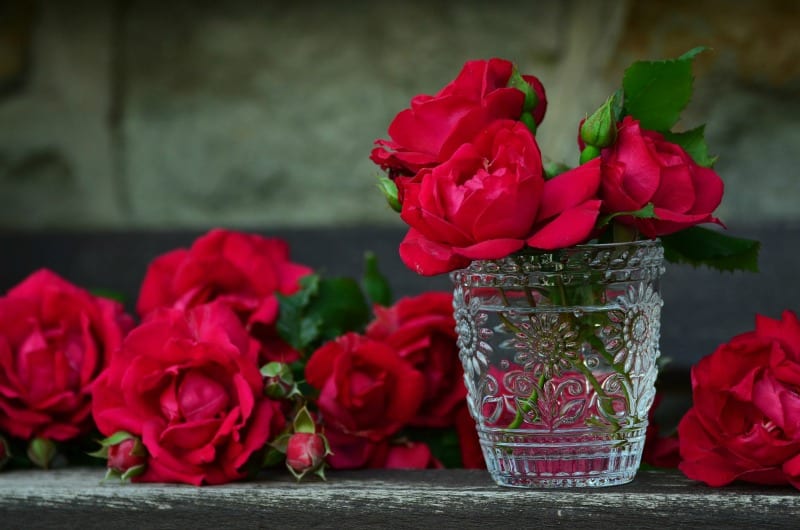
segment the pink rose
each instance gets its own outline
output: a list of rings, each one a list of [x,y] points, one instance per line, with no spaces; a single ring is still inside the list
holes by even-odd
[[[132,480],[144,482],[182,482],[196,485],[225,483],[246,477],[245,464],[279,433],[285,423],[279,403],[264,396],[262,378],[258,367],[257,344],[249,337],[234,313],[221,302],[185,310],[164,309],[153,312],[147,320],[128,335],[93,390],[93,415],[101,432],[107,436],[121,430],[140,438],[149,455],[145,472]]]
[[[392,176],[413,176],[421,169],[432,167],[448,160],[461,145],[472,140],[474,136],[496,120],[509,119],[518,120],[523,112],[524,94],[520,90],[506,87],[513,70],[513,63],[497,58],[467,62],[456,79],[434,96],[420,95],[411,100],[411,107],[400,112],[391,123],[388,130],[391,140],[377,140],[371,158],[375,163],[388,170]],[[535,123],[540,124],[545,114],[547,103],[544,88],[537,78],[530,76],[522,76],[536,93],[538,102],[533,111]]]
[[[367,337],[386,343],[425,377],[425,391],[423,401],[415,418],[411,420],[410,425],[432,427],[446,427],[454,424],[454,410],[463,404],[466,394],[463,382],[463,371],[458,355],[451,293],[429,292],[418,296],[403,298],[390,308],[374,307],[376,318],[368,327],[366,333]]]
[[[617,140],[614,145],[601,151],[602,165],[602,181],[600,193],[603,204],[603,211],[609,213],[636,211],[651,203],[655,206],[656,219],[642,219],[625,216],[617,217],[619,222],[633,226],[648,238],[667,235],[694,225],[710,222],[720,222],[711,215],[721,201],[723,193],[723,182],[713,169],[701,167],[678,145],[665,140],[661,134],[641,129],[638,121],[627,115],[619,126]]]
[[[739,480],[763,484],[791,484],[800,489],[800,322],[794,312],[786,311],[780,321],[757,315],[755,330],[736,337],[699,362],[692,370],[693,406],[679,424],[681,462],[679,467],[689,478],[702,481],[712,486],[720,486]]]
[[[133,323],[117,302],[93,296],[48,270],[36,271],[0,299],[0,430],[13,436],[27,440],[37,437],[59,441],[67,441],[91,430],[91,392],[96,379],[105,367],[111,354],[120,344],[124,335]]]
[[[241,319],[250,334],[262,344],[260,355],[263,362],[273,361],[292,362],[300,355],[280,338],[275,328],[279,312],[278,294],[288,295],[298,290],[300,278],[311,273],[311,268],[291,262],[287,243],[279,239],[271,239],[252,234],[215,229],[195,241],[189,250],[180,249],[169,252],[155,259],[149,266],[141,288],[137,310],[142,317],[158,308],[168,307],[183,310],[214,301],[220,301],[232,309]]]

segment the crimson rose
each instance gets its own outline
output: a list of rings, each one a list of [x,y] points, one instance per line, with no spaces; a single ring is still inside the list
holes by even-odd
[[[0,299],[0,431],[25,440],[37,437],[60,441],[70,440],[91,429],[91,393],[94,382],[106,365],[111,354],[120,344],[124,335],[133,323],[117,302],[93,296],[88,292],[68,282],[49,270],[36,271]]]
[[[141,438],[148,454],[146,471],[132,480],[146,482],[182,482],[196,485],[225,483],[247,476],[244,467],[248,460],[280,432],[285,423],[278,402],[265,398],[257,356],[258,346],[247,334],[234,313],[220,302],[183,311],[172,309],[158,310],[129,334],[98,381],[93,393],[93,415],[101,432],[108,436],[122,430]]]
[[[400,429],[416,416],[425,393],[425,384],[423,376],[386,344],[353,333],[349,333],[322,346],[310,358],[305,369],[306,381],[320,392],[317,404],[322,415],[332,452],[329,461],[334,468],[358,468],[367,464],[381,443]]]
[[[421,169],[434,166],[449,159],[459,146],[472,140],[474,136],[494,121],[502,119],[518,120],[522,114],[525,97],[522,91],[506,86],[512,74],[514,66],[508,60],[496,59],[470,61],[465,64],[457,78],[434,96],[419,95],[412,99],[411,107],[400,112],[391,123],[388,130],[391,140],[378,140],[370,158],[393,176],[403,175],[408,176],[414,175]],[[543,86],[535,76],[523,76],[524,80],[532,87],[537,97],[537,103],[533,110],[533,118],[538,125],[545,115],[547,102]]]
[[[800,322],[794,312],[786,311],[780,321],[757,315],[755,330],[736,337],[699,362],[692,370],[693,406],[679,424],[680,451],[682,460],[679,467],[689,478],[702,481],[712,486],[722,486],[737,479],[762,484],[791,484],[800,489]]]
[[[594,161],[562,174],[545,183],[539,149],[532,134],[521,122],[503,120],[494,122],[471,142],[460,146],[448,161],[432,169],[425,169],[412,179],[402,179],[397,182],[403,196],[401,218],[411,227],[400,247],[400,255],[406,265],[420,274],[433,275],[464,267],[476,259],[499,259],[519,250],[526,244],[540,249],[552,249],[581,243],[589,237],[599,212],[600,201],[593,199],[600,181],[599,163]]]
[[[274,361],[290,362],[298,359],[298,353],[279,338],[275,326],[279,311],[278,294],[290,295],[299,288],[299,279],[311,272],[311,268],[289,261],[289,247],[284,240],[266,238],[253,234],[214,229],[194,242],[190,249],[178,249],[159,256],[149,266],[141,288],[137,310],[143,317],[156,308],[169,307],[183,310],[217,300],[234,310],[246,326],[250,334],[262,343],[260,355],[263,362]]]
[[[409,424],[416,426],[446,427],[454,424],[454,410],[463,403],[466,393],[463,381],[463,372],[458,355],[451,293],[429,292],[421,295],[402,299],[390,308],[374,307],[376,318],[367,328],[366,335],[387,344],[424,375],[426,382],[423,402],[416,416]]]
[[[667,235],[694,225],[709,222],[720,222],[711,215],[721,201],[723,193],[723,183],[719,176],[711,169],[699,166],[683,148],[676,144],[666,141],[660,133],[641,129],[639,122],[627,115],[619,125],[617,141],[610,147],[602,150],[602,181],[600,194],[603,201],[603,211],[610,213],[636,211],[651,203],[655,206],[656,219],[637,218],[629,216],[621,216],[617,218],[619,222],[633,226],[648,238]]]

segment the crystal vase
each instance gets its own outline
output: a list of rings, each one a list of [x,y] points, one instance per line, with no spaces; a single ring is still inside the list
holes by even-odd
[[[521,253],[499,260],[475,261],[467,268],[453,272],[455,316],[469,408],[476,425],[487,468],[498,485],[518,487],[592,487],[617,485],[632,481],[641,461],[649,409],[654,401],[662,300],[659,293],[659,279],[663,271],[663,250],[658,240],[628,243],[584,245],[558,251]]]

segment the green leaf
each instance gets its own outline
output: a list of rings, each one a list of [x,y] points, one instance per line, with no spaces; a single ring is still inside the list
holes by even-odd
[[[301,351],[314,341],[319,334],[320,323],[317,318],[307,318],[305,314],[312,298],[319,292],[320,276],[316,274],[311,274],[300,279],[300,290],[290,296],[278,295],[280,307],[279,315],[276,325],[276,329],[281,337],[294,348]]]
[[[680,133],[674,133],[668,132],[664,133],[665,139],[681,146],[692,158],[697,164],[703,167],[712,168],[718,157],[709,155],[707,146],[704,136],[705,124],[696,128]]]
[[[706,49],[698,46],[676,59],[659,61],[636,61],[625,71],[623,82],[625,112],[640,121],[643,128],[663,132],[667,131],[679,120],[681,112],[691,100],[693,78],[691,69],[693,58]]]
[[[319,338],[326,340],[335,338],[347,332],[361,330],[369,320],[370,314],[370,309],[358,284],[354,279],[342,278],[321,279],[318,294],[312,301],[308,309],[307,317],[319,325]]]
[[[392,292],[387,278],[380,272],[376,255],[372,252],[365,253],[365,270],[362,280],[362,284],[367,295],[371,302],[377,304],[388,307],[392,302]]]
[[[639,210],[632,211],[618,212],[600,217],[596,225],[599,228],[607,225],[613,219],[620,216],[631,216],[631,217],[647,219],[657,218],[654,209],[653,203],[649,203]]]
[[[674,234],[661,237],[667,261],[678,263],[685,263],[695,266],[703,265],[723,271],[731,271],[738,270],[754,272],[758,272],[758,254],[761,243],[748,239],[731,237],[717,231],[695,226]]]

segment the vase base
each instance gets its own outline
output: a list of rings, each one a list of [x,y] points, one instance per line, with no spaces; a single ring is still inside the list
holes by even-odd
[[[479,432],[482,448],[488,471],[497,484],[502,486],[524,488],[556,488],[605,487],[625,484],[633,480],[638,469],[644,444],[644,429],[636,429],[623,436],[619,433],[613,436],[590,433],[566,433],[533,434],[529,431],[516,431],[512,433],[501,430],[487,429]]]

